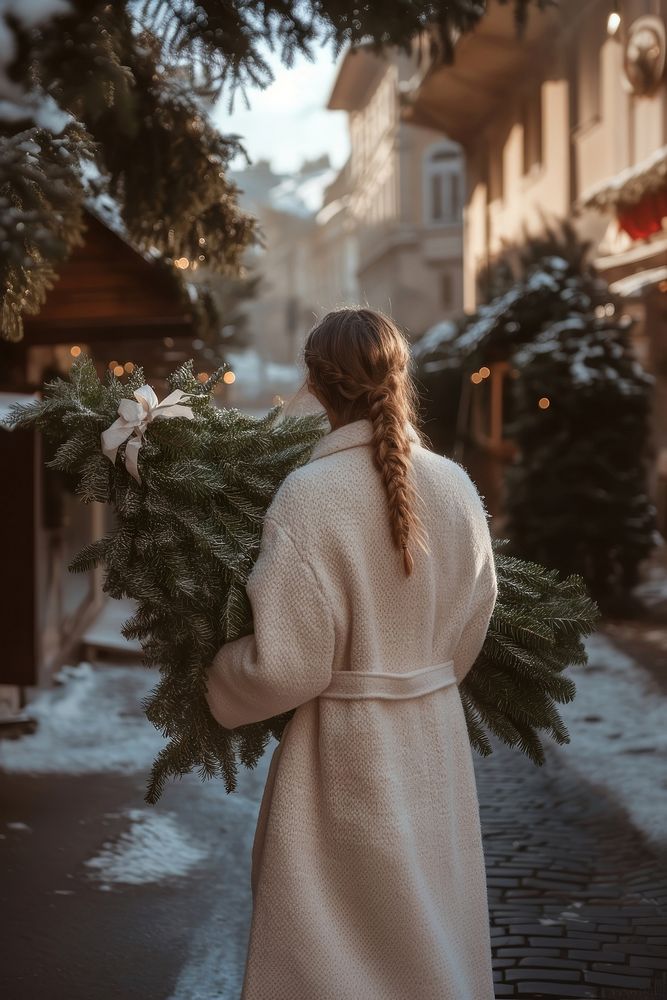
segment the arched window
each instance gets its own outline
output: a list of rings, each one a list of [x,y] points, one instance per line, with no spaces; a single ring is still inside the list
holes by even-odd
[[[461,224],[464,192],[463,158],[461,148],[453,142],[445,141],[428,148],[424,155],[423,184],[424,219],[426,224],[431,226],[456,225]]]

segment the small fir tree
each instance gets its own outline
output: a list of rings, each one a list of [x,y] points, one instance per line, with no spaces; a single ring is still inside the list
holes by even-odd
[[[571,224],[549,227],[519,248],[508,248],[493,277],[486,274],[485,284],[496,292],[493,299],[463,321],[458,336],[430,345],[430,355],[419,356],[418,377],[422,369],[427,383],[428,364],[445,373],[455,364],[465,377],[481,365],[508,360],[513,371],[510,389],[512,421],[504,431],[518,445],[516,459],[506,473],[504,500],[512,552],[563,572],[581,574],[597,600],[614,603],[636,585],[640,563],[656,545],[655,512],[647,494],[647,449],[650,432],[650,376],[642,370],[631,348],[629,318],[619,315],[619,302],[589,262],[589,245],[580,240]]]
[[[513,381],[514,419],[509,430],[518,447],[518,454],[506,477],[507,528],[514,552],[569,573],[581,573],[598,600],[605,603],[628,592],[638,583],[638,567],[655,545],[655,512],[647,494],[647,443],[649,432],[651,379],[637,362],[628,339],[629,322],[618,315],[613,301],[581,313],[573,310],[566,318],[548,325],[532,340],[512,355],[519,377]]]
[[[160,667],[161,679],[145,706],[147,717],[170,741],[156,759],[147,793],[148,801],[157,802],[167,778],[197,770],[202,777],[222,776],[229,791],[235,787],[238,760],[253,767],[272,735],[279,738],[286,716],[230,732],[216,724],[204,698],[206,671],[221,644],[251,631],[251,616],[244,586],[258,550],[264,512],[285,475],[307,458],[324,427],[320,416],[278,419],[281,407],[274,407],[262,420],[211,405],[211,393],[223,370],[201,385],[193,375],[192,363],[182,366],[170,379],[171,388],[185,392],[195,417],[152,421],[138,457],[141,483],[136,482],[120,457],[113,466],[101,449],[100,434],[117,419],[119,404],[145,383],[140,367],[124,382],[110,374],[102,385],[90,359],[75,362],[69,380],[56,379],[46,387],[46,398],[19,410],[17,426],[39,428],[57,447],[49,466],[76,477],[81,501],[112,503],[116,524],[107,536],[85,547],[72,563],[71,570],[86,571],[101,563],[105,570],[104,590],[112,597],[136,600],[137,612],[124,626],[124,635],[141,641],[146,664]]]

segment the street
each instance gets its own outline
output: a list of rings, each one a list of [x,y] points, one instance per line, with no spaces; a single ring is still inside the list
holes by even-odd
[[[32,706],[40,721],[36,734],[0,744],[0,830],[6,862],[1,894],[6,911],[4,993],[10,1000],[108,1000],[238,1000],[249,922],[249,859],[256,815],[270,753],[253,773],[241,769],[238,793],[227,796],[221,783],[201,784],[194,775],[168,787],[157,808],[143,804],[144,776],[160,740],[143,718],[139,703],[154,679],[138,665],[83,665],[65,672],[63,685],[39,694]],[[517,752],[497,746],[490,759],[475,758],[487,867],[497,997],[667,998],[667,842],[664,838],[666,736],[655,724],[666,695],[652,673],[615,644],[608,629],[590,639],[588,675],[578,677],[579,697],[563,710],[573,741],[561,749],[549,745],[547,763],[539,769]],[[590,698],[597,699],[597,723],[590,709]]]

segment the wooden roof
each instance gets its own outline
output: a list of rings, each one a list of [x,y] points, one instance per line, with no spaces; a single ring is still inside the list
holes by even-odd
[[[187,336],[193,334],[193,315],[177,276],[163,263],[143,256],[122,237],[89,213],[84,244],[76,248],[60,270],[58,278],[38,315],[25,318],[25,344],[53,344],[78,340],[90,343],[112,339],[142,339],[165,336]]]

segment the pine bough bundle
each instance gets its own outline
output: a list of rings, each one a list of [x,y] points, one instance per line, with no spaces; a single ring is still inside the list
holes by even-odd
[[[14,410],[13,426],[40,430],[56,447],[49,466],[74,476],[80,500],[112,504],[116,523],[108,535],[86,546],[69,566],[74,571],[86,571],[100,564],[104,569],[104,590],[113,598],[131,598],[138,610],[123,626],[123,635],[141,641],[146,664],[159,667],[161,679],[143,706],[147,716],[168,741],[153,764],[145,801],[157,803],[168,779],[197,771],[202,779],[222,776],[228,793],[235,789],[239,762],[250,768],[257,764],[272,736],[279,740],[293,711],[263,722],[226,730],[211,717],[205,698],[206,674],[220,645],[252,631],[252,615],[244,587],[259,547],[263,516],[277,488],[290,471],[305,462],[325,428],[321,416],[284,417],[280,404],[260,419],[212,405],[211,394],[224,369],[200,385],[189,362],[170,376],[171,390],[184,392],[192,416],[151,421],[143,435],[138,465],[139,480],[128,471],[127,445],[121,445],[114,465],[101,450],[101,433],[117,421],[120,404],[145,384],[141,368],[123,383],[111,374],[101,383],[89,358],[75,362],[68,380],[57,379],[46,386],[43,399]],[[501,543],[496,550],[499,596],[482,654],[460,687],[472,745],[481,755],[491,753],[489,731],[539,764],[545,759],[538,732],[543,730],[561,745],[570,739],[555,705],[573,700],[576,685],[562,674],[567,665],[586,663],[582,638],[593,630],[597,612],[578,576],[562,580],[554,571],[504,555]]]

